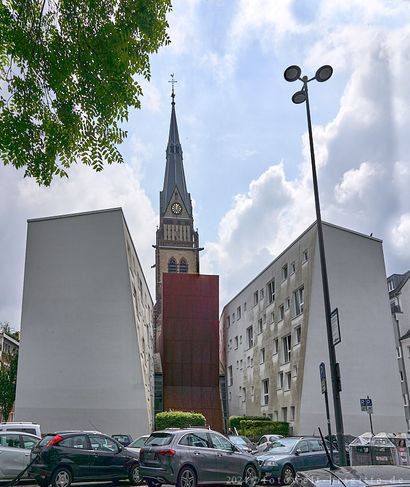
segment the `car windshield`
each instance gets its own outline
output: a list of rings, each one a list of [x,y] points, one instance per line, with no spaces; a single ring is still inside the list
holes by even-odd
[[[150,437],[145,441],[147,442],[143,445],[146,446],[161,446],[166,445],[170,443],[172,438],[172,434],[166,433],[154,433],[150,435]]]
[[[247,443],[244,438],[243,438],[240,436],[229,436],[229,440],[235,444],[236,445],[246,445]]]
[[[140,448],[145,445],[146,441],[147,441],[147,437],[146,436],[142,436],[133,441],[129,446],[129,447]]]
[[[282,439],[278,439],[273,441],[271,445],[267,451],[274,454],[278,453],[290,453],[299,440],[297,439],[288,438],[284,438]]]
[[[47,435],[40,441],[39,446],[45,446],[57,435],[53,434],[50,434],[52,435]]]

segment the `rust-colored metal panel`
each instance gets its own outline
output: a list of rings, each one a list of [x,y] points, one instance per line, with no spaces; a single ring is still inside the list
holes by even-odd
[[[222,431],[223,427],[219,388],[219,277],[194,274],[163,274],[162,321],[161,337],[162,345],[161,354],[163,370],[164,410],[175,409],[202,412],[205,416],[209,425],[214,429]]]

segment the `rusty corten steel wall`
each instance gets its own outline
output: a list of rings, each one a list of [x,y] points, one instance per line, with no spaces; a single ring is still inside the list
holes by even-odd
[[[222,414],[219,387],[219,276],[214,276],[191,274],[180,274],[164,273],[163,278],[162,323],[162,335],[163,347],[162,352],[164,411],[168,409],[202,412],[211,428],[219,431],[223,430]]]

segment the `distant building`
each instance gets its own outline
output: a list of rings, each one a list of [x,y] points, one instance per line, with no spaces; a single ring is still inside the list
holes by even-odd
[[[404,274],[394,274],[388,277],[387,284],[390,301],[396,347],[396,354],[398,366],[398,370],[401,386],[403,408],[407,424],[407,430],[410,431],[410,414],[408,373],[410,370],[410,270]]]
[[[266,415],[274,420],[289,422],[294,434],[313,434],[320,425],[326,432],[326,419],[318,366],[323,360],[327,368],[329,399],[332,400],[326,328],[325,324],[320,263],[316,227],[314,223],[224,307],[220,322],[225,344],[225,367],[227,379],[227,399],[229,415]],[[368,415],[360,410],[360,398],[372,397],[374,407],[373,424],[377,431],[403,431],[406,427],[402,405],[402,398],[395,357],[395,345],[391,327],[391,318],[386,287],[385,268],[381,241],[325,222],[323,227],[332,309],[339,308],[341,342],[336,345],[337,360],[340,364],[342,390],[341,395],[345,433],[359,434],[369,430]]]
[[[28,228],[21,325],[21,346],[19,359],[16,401],[16,420],[33,421],[39,423],[44,431],[71,429],[99,430],[109,434],[124,433],[139,435],[149,432],[153,424],[153,303],[121,208],[106,210],[29,220]]]
[[[0,364],[9,365],[10,358],[13,354],[18,353],[19,349],[19,341],[15,338],[10,335],[5,331],[0,331]],[[0,410],[0,421],[8,421],[6,420],[13,421],[14,419],[14,407],[10,414],[8,418],[3,418]]]
[[[6,332],[0,330],[0,363],[8,364],[11,355],[18,353],[19,349],[19,341],[15,338],[10,335]]]

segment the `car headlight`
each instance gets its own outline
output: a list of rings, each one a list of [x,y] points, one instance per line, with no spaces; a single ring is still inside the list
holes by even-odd
[[[264,464],[262,465],[267,466],[276,466],[274,467],[278,466],[278,463],[272,460],[265,460]]]

